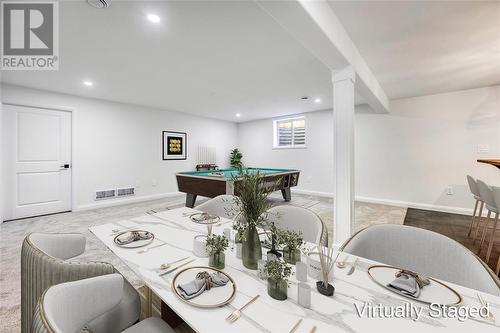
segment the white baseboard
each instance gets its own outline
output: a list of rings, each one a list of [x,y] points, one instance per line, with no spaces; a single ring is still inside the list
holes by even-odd
[[[73,209],[73,211],[78,211],[93,210],[93,209],[109,207],[122,205],[141,202],[166,198],[182,195],[184,193],[178,192],[169,192],[151,195],[137,196],[118,199],[113,199],[98,201],[94,203],[80,205]]]
[[[386,199],[375,198],[362,196],[356,196],[354,200],[361,202],[380,204],[407,208],[411,208],[427,210],[450,213],[458,214],[463,215],[467,215],[471,216],[473,212],[473,209],[458,207],[435,205],[423,203],[417,203]],[[332,198],[334,197],[333,193],[317,191],[298,189],[293,189],[292,192],[300,194],[309,195]],[[483,215],[486,216],[486,212],[483,212]]]

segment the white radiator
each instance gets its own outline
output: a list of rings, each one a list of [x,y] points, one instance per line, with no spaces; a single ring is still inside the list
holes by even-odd
[[[197,164],[216,164],[216,148],[214,147],[206,147],[200,146],[199,148],[198,146],[198,151]]]

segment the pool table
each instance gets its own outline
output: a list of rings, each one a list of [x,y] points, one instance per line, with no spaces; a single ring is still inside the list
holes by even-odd
[[[222,194],[232,194],[237,195],[234,184],[238,181],[240,173],[238,169],[222,169],[218,170],[194,171],[177,173],[176,177],[179,191],[186,193],[186,207],[194,207],[196,199],[198,195],[211,198],[215,197]],[[278,182],[278,187],[281,191],[285,201],[291,201],[291,194],[290,187],[297,186],[300,172],[299,170],[259,168],[246,168],[245,171],[250,172],[258,172],[264,178],[266,182]]]

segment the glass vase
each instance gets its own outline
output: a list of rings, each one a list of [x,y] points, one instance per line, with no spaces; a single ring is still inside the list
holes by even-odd
[[[219,253],[214,253],[209,255],[209,266],[218,269],[224,269],[225,267],[225,253],[223,252]]]
[[[286,281],[282,279],[276,280],[272,278],[268,278],[268,281],[267,288],[269,296],[277,300],[286,300],[287,298],[287,292],[288,286]]]
[[[290,264],[295,265],[296,263],[301,261],[301,254],[299,249],[292,249],[291,251],[289,247],[284,247],[283,250],[283,258],[286,263]]]
[[[248,228],[245,232],[245,234],[242,240],[242,261],[244,266],[249,269],[256,270],[258,266],[258,261],[262,259],[262,250],[260,241],[257,230],[254,226]]]

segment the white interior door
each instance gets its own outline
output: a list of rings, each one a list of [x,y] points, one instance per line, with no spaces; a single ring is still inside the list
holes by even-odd
[[[4,171],[4,219],[7,220],[60,212],[71,210],[71,112],[31,107],[3,104],[3,111]]]

